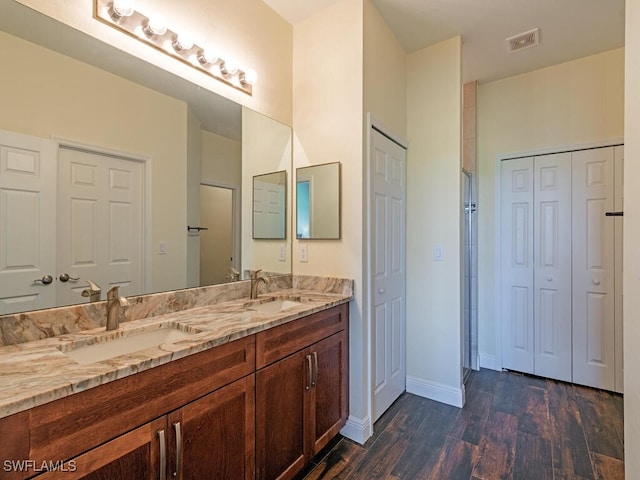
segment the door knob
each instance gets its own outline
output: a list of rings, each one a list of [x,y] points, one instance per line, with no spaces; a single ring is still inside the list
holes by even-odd
[[[550,282],[553,280],[553,277],[551,276],[547,276],[546,279],[549,283]]]
[[[59,280],[64,283],[65,283],[70,280],[75,282],[76,281],[80,280],[79,279],[78,277],[74,277],[70,275],[67,273],[63,273],[59,275]]]
[[[384,288],[380,288],[377,290],[379,294],[384,294],[385,290]]]
[[[594,285],[598,285],[600,284],[600,280],[594,279],[593,278],[592,282]]]
[[[48,285],[52,283],[53,281],[53,277],[50,275],[44,275],[41,279],[37,279],[32,282],[35,283],[41,283],[45,285]]]

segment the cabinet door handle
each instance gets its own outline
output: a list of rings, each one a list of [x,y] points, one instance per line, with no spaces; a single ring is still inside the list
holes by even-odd
[[[318,373],[318,359],[317,352],[313,351],[315,352],[312,353],[314,362],[313,374],[311,384],[312,387],[315,387],[317,385]]]
[[[172,474],[176,478],[181,478],[182,454],[182,439],[180,422],[178,422],[173,424],[175,430],[176,440],[176,471]]]
[[[312,364],[311,355],[306,355],[307,366],[308,370],[307,382],[305,388],[305,390],[309,391],[311,387],[312,375]]]
[[[160,451],[160,463],[159,480],[166,480],[166,447],[165,432],[163,428],[162,430],[158,431]]]

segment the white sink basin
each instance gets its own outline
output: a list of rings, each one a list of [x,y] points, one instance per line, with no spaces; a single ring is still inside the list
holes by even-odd
[[[284,311],[303,305],[303,303],[296,301],[284,299],[276,299],[262,303],[251,304],[248,308],[251,310],[257,311],[265,313],[278,313]]]
[[[86,365],[110,359],[122,355],[133,353],[151,347],[173,342],[191,337],[195,333],[190,333],[173,326],[167,326],[157,329],[140,332],[136,332],[126,336],[109,339],[89,345],[82,345],[62,352],[81,365]]]

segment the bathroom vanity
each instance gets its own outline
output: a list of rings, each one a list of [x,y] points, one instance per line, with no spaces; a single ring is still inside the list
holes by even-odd
[[[103,329],[86,331],[0,348],[0,370],[13,369],[7,380],[15,387],[14,397],[9,394],[10,385],[2,384],[0,395],[0,459],[0,478],[82,479],[254,479],[292,478],[342,429],[348,416],[348,303],[351,295],[294,289],[264,294],[254,301],[243,298],[125,323],[112,339],[171,328],[189,333],[183,338],[108,359],[78,363],[66,353],[98,343],[108,343]]]

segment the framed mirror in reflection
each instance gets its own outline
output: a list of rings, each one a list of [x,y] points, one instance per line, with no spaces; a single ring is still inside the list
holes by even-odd
[[[286,239],[286,226],[287,182],[286,171],[279,171],[270,173],[259,175],[253,177],[253,239]]]
[[[298,168],[296,172],[296,239],[340,239],[340,162]]]
[[[262,268],[273,273],[291,273],[290,245],[267,245],[251,238],[252,205],[251,187],[256,171],[291,171],[291,128],[162,70],[39,14],[16,2],[0,2],[0,57],[3,67],[3,87],[0,91],[0,211],[10,213],[0,217],[0,315],[104,299],[109,288],[118,284],[122,295],[129,296],[185,288],[243,279],[243,271]],[[93,294],[90,281],[102,288],[100,296]],[[224,231],[224,238],[208,239]],[[188,231],[187,226],[209,228]]]

